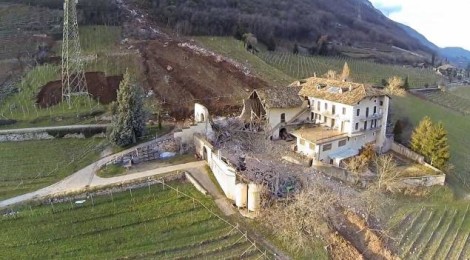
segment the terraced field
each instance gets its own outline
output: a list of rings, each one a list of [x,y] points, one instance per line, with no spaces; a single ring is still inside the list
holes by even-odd
[[[421,91],[416,93],[417,95],[426,99],[432,102],[453,110],[461,113],[465,115],[470,115],[470,99],[464,96],[458,95],[458,92],[453,92],[431,91]]]
[[[33,191],[50,185],[64,178],[98,159],[100,153],[104,146],[102,145],[103,139],[61,139],[37,141],[17,142],[12,142],[0,143],[0,200]]]
[[[340,58],[316,56],[312,56],[294,55],[290,53],[272,52],[261,52],[257,55],[268,64],[282,71],[288,75],[297,79],[312,77],[315,73],[319,76],[324,75],[329,70],[334,70],[340,73],[346,61],[350,68],[351,76],[354,81],[366,83],[371,83],[379,85],[382,83],[382,79],[387,79],[393,76],[399,76],[403,78],[408,77],[409,81],[410,87],[422,87],[426,85],[436,85],[439,80],[439,76],[432,71],[427,69],[407,68],[400,66],[385,65],[372,62],[347,58]]]
[[[397,215],[392,222],[395,221],[392,225],[392,230],[393,234],[396,238],[395,244],[400,250],[400,256],[404,259],[447,259],[464,260],[470,258],[470,214],[468,205],[459,205],[461,206],[438,207],[425,207],[418,209],[410,209],[404,210]]]
[[[83,204],[77,204],[71,201],[50,205],[17,208],[11,213],[0,218],[0,259],[35,259],[66,258],[107,259],[113,258],[138,259],[263,259],[263,252],[247,240],[245,236],[219,217],[209,211],[219,212],[211,198],[202,195],[188,183],[169,183],[180,192],[157,185],[129,191],[90,198]],[[182,192],[191,196],[185,197]]]

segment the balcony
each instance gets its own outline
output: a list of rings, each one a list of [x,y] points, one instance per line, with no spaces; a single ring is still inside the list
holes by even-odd
[[[373,113],[375,114],[371,114],[368,116],[363,116],[358,119],[361,121],[366,121],[370,120],[381,119],[383,117],[383,113]]]

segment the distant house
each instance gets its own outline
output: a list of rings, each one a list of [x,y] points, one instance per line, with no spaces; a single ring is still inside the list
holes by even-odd
[[[298,94],[301,89],[301,86],[290,86],[286,87],[277,87],[258,89],[253,91],[244,102],[244,108],[240,117],[245,121],[246,129],[254,131],[263,132],[268,135],[271,139],[278,139],[285,130],[285,126],[291,123],[302,115],[307,115],[308,114],[306,101],[301,99],[301,98]]]
[[[367,85],[314,77],[293,84],[302,88],[298,95],[308,100],[311,121],[315,123],[315,127],[304,127],[292,132],[297,139],[297,151],[318,161],[338,165],[343,160],[358,154],[360,148],[371,142],[379,151],[386,145],[386,128],[390,99],[383,91]]]

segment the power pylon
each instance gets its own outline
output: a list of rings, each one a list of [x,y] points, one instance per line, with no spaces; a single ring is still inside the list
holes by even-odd
[[[81,49],[79,37],[77,15],[76,7],[78,3],[78,0],[64,0],[64,17],[63,32],[62,55],[62,100],[68,102],[70,108],[72,96],[88,95],[86,81],[85,77],[83,60],[81,54]]]

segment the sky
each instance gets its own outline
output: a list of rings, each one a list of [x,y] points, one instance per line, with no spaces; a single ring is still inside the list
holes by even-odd
[[[429,40],[440,47],[462,47],[470,51],[470,28],[467,27],[470,7],[470,2],[467,0],[378,0],[370,0],[375,7],[380,10],[392,20],[408,25],[422,34]]]

